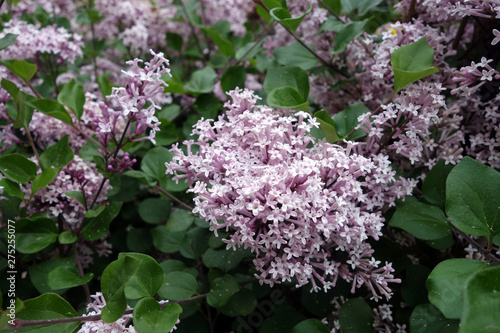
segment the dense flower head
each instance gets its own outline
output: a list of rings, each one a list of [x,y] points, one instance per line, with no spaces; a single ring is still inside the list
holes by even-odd
[[[161,78],[165,74],[170,75],[169,62],[162,53],[156,53],[150,49],[151,54],[155,57],[149,62],[146,62],[142,68],[138,65],[144,61],[137,58],[126,63],[131,66],[130,70],[122,72],[129,78],[124,87],[113,87],[112,93],[108,98],[113,106],[114,110],[109,109],[107,105],[101,104],[101,108],[103,113],[103,118],[98,121],[99,129],[103,142],[110,139],[105,137],[107,133],[116,133],[116,127],[117,119],[121,117],[129,121],[136,121],[134,131],[129,138],[135,138],[141,135],[150,127],[150,133],[148,138],[151,142],[155,143],[154,137],[159,128],[160,123],[155,115],[156,110],[162,107],[157,102],[163,103],[168,101],[163,94],[164,88],[169,85]]]
[[[0,38],[4,37],[6,34],[10,33],[19,35],[16,40],[15,44],[0,52],[0,57],[4,58],[25,59],[32,59],[36,61],[40,54],[53,54],[59,62],[75,63],[76,58],[83,56],[81,48],[83,44],[79,35],[70,33],[64,28],[51,25],[41,28],[23,21],[17,20],[12,20],[5,23],[4,29],[0,34]]]
[[[167,173],[175,174],[174,179],[186,178],[195,197],[196,207],[193,211],[210,222],[211,228],[216,234],[219,230],[230,233],[224,240],[228,248],[249,247],[256,256],[254,263],[259,281],[270,285],[295,279],[298,287],[310,282],[316,291],[322,286],[325,290],[335,285],[338,276],[353,284],[353,291],[363,285],[368,286],[374,298],[391,295],[387,283],[397,281],[392,274],[391,264],[382,265],[372,257],[373,251],[366,241],[370,238],[378,239],[384,222],[380,209],[409,194],[412,189],[408,181],[396,179],[387,156],[375,155],[369,158],[353,153],[352,143],[345,143],[346,147],[321,141],[316,143],[309,131],[319,125],[309,113],[275,109],[255,104],[259,98],[250,91],[237,89],[229,93],[232,99],[226,103],[227,113],[216,121],[200,120],[192,131],[198,139],[186,141],[187,155],[182,152],[177,145],[172,148],[174,155],[172,162],[167,164]],[[338,259],[336,252],[344,252],[346,259]],[[195,145],[200,149],[194,153]]]

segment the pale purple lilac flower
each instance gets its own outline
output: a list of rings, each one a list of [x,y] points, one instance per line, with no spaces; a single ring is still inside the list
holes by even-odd
[[[373,298],[390,297],[391,293],[388,283],[400,281],[392,275],[393,270],[390,263],[382,264],[373,258],[373,252],[367,240],[379,238],[384,220],[380,211],[387,205],[393,205],[396,198],[402,198],[412,192],[412,184],[404,179],[397,180],[386,156],[377,155],[367,158],[354,153],[352,143],[347,143],[345,147],[316,141],[308,132],[318,124],[310,114],[254,105],[259,98],[248,90],[237,89],[230,92],[231,100],[225,104],[227,118],[220,116],[218,120],[199,120],[192,132],[198,139],[183,142],[187,147],[187,155],[176,145],[171,149],[174,154],[172,162],[167,164],[167,174],[174,174],[174,180],[187,178],[196,206],[193,212],[206,219],[215,233],[221,230],[230,234],[223,240],[228,248],[249,247],[256,256],[254,263],[259,281],[270,285],[295,279],[298,287],[311,282],[313,290],[333,288],[339,276],[352,284],[352,292],[364,285],[368,287]],[[336,259],[336,251],[346,254],[346,260]],[[194,153],[194,147],[198,147],[200,152]]]
[[[235,35],[244,36],[246,32],[245,24],[247,20],[247,16],[257,7],[253,1],[243,0],[203,0],[202,16],[206,20],[205,24],[211,25],[219,21],[226,20],[230,23],[231,30]]]
[[[467,98],[481,87],[489,81],[500,79],[500,72],[488,65],[494,60],[482,57],[480,62],[476,64],[473,60],[470,66],[464,66],[459,71],[455,71],[455,76],[453,77],[453,81],[459,83],[459,86],[451,91],[453,95],[457,94],[462,97]]]

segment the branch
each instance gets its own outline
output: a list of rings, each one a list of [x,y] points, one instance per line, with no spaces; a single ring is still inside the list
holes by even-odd
[[[24,327],[27,327],[43,325],[48,325],[64,323],[80,322],[84,322],[97,321],[101,320],[101,314],[95,315],[74,317],[54,319],[38,320],[22,320],[16,319],[15,326],[10,326],[9,328],[14,330],[18,330]],[[196,296],[186,299],[177,301],[173,301],[159,305],[161,310],[166,304],[173,304],[171,303],[182,304],[187,303],[201,299],[205,298],[208,294],[204,294]],[[133,314],[134,309],[127,309],[123,315]]]
[[[193,207],[190,206],[178,199],[174,196],[166,191],[158,185],[154,185],[156,186],[154,188],[171,199],[176,202],[183,207],[191,211],[193,210]]]

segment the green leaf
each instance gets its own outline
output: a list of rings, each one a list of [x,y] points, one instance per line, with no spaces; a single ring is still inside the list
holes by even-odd
[[[341,5],[343,14],[344,13],[350,13],[354,11],[355,10],[357,10],[358,14],[358,15],[362,16],[368,13],[368,11],[383,1],[381,0],[341,0]]]
[[[240,290],[240,286],[232,275],[227,274],[222,277],[214,279],[210,284],[210,290],[207,296],[207,303],[211,306],[217,308],[221,307],[227,304],[233,295]]]
[[[54,290],[48,286],[48,276],[51,271],[60,267],[76,267],[76,265],[73,258],[54,258],[56,259],[51,259],[38,264],[34,264],[28,268],[30,278],[33,285],[39,293],[44,294],[42,293],[53,292],[59,294],[65,293],[67,289]]]
[[[183,231],[187,230],[192,224],[194,221],[194,214],[189,211],[180,209],[175,211],[169,217],[166,226],[166,230],[170,232],[174,232]]]
[[[62,244],[71,244],[77,241],[78,239],[78,237],[69,231],[63,231],[63,232],[59,234],[58,239],[59,243]]]
[[[279,63],[286,66],[298,66],[304,70],[308,70],[314,68],[318,63],[318,59],[310,52],[303,46],[299,42],[295,42],[290,45],[281,47],[280,47],[273,51],[274,56]]]
[[[17,318],[23,320],[40,320],[57,319],[77,317],[78,313],[74,309],[68,302],[58,295],[50,293],[48,293],[35,298],[24,301],[24,306],[16,315]],[[21,328],[20,332],[53,333],[62,333],[73,332],[80,324],[80,322],[69,322],[71,323],[66,323],[34,326]]]
[[[448,223],[444,214],[440,208],[417,201],[410,201],[412,202],[407,202],[401,207],[397,208],[389,223],[390,226],[401,228],[419,239],[428,240],[435,240],[443,238],[450,234],[452,230],[451,226]]]
[[[86,207],[86,203],[85,198],[82,192],[80,191],[67,191],[69,192],[65,192],[65,195],[70,198],[76,199],[78,201],[85,207]],[[85,216],[88,217],[90,216]],[[104,210],[104,207],[103,208]]]
[[[217,75],[214,70],[210,67],[206,67],[196,71],[192,74],[189,82],[185,85],[185,89],[191,93],[196,94],[205,93],[209,93],[213,91],[215,82],[217,78]]]
[[[301,97],[300,101],[303,102],[307,101],[308,96],[310,87],[309,84],[309,78],[308,73],[299,67],[279,67],[277,68],[270,68],[267,73],[263,86],[265,91],[269,94],[274,90],[278,88],[285,87],[291,87],[299,93]]]
[[[21,190],[19,184],[19,183],[12,181],[8,179],[4,178],[5,179],[0,179],[0,186],[3,187],[3,191],[9,195],[15,197],[19,198],[23,200],[24,200],[24,194]]]
[[[76,287],[87,283],[91,281],[93,275],[92,273],[88,273],[81,277],[78,273],[76,266],[62,266],[56,268],[49,273],[47,278],[47,282],[49,287],[54,290]]]
[[[268,94],[267,99],[267,104],[272,107],[276,107],[283,108],[306,111],[309,107],[309,103],[303,100],[302,97],[298,91],[291,87],[281,87],[273,90]]]
[[[181,35],[174,33],[170,33],[170,32],[166,34],[166,40],[168,49],[169,48],[177,51],[181,51],[182,49],[183,43],[183,39]]]
[[[435,267],[427,279],[426,286],[429,293],[428,295],[429,301],[439,309],[443,313],[446,318],[453,319],[460,319],[462,310],[462,301],[466,280],[476,272],[488,265],[486,263],[473,260],[459,258],[461,259],[449,259],[441,262]]]
[[[98,76],[97,78],[97,82],[99,86],[99,89],[103,97],[104,96],[105,97],[111,95],[112,91],[112,85],[110,81],[107,77],[103,76]],[[78,115],[77,118],[79,119]]]
[[[207,250],[208,246],[208,242],[209,238],[212,233],[208,230],[204,228],[197,227],[190,229],[187,233],[181,248],[180,252],[183,257],[190,259],[197,259]]]
[[[471,277],[466,284],[464,296],[463,311],[460,329],[460,333],[477,333],[500,332],[500,319],[498,315],[500,312],[500,299],[499,295],[500,277],[500,267],[492,267],[478,272]]]
[[[203,262],[207,268],[216,268],[220,269],[225,272],[229,272],[231,270],[237,267],[240,262],[246,257],[252,254],[250,252],[248,249],[239,248],[235,251],[224,250],[216,250],[209,248],[203,256]]]
[[[18,154],[9,154],[4,156],[0,157],[0,171],[9,179],[15,182],[20,183],[26,183],[35,177],[39,166],[32,162],[22,155]]]
[[[335,115],[333,121],[338,135],[342,138],[346,138],[349,133],[359,124],[358,118],[363,114],[370,113],[370,110],[362,103],[357,103],[348,106],[342,111]],[[346,139],[353,140],[366,136],[366,132],[361,129],[359,129]]]
[[[122,316],[126,309],[127,305],[127,300],[125,296],[125,287],[132,278],[138,271],[142,261],[131,256],[124,255],[107,266],[102,275],[101,280],[101,287],[102,293],[106,301],[106,305],[102,310],[102,320],[109,323],[115,321]]]
[[[324,0],[323,2],[325,6],[326,6],[331,9],[334,13],[338,15],[340,14],[342,9],[342,5],[341,0]]]
[[[98,216],[106,209],[107,205],[103,204],[105,205],[98,206],[97,208],[93,209],[88,209],[85,214],[85,217],[90,219]]]
[[[212,94],[201,94],[197,96],[196,101],[192,104],[192,108],[200,113],[206,119],[213,119],[217,118],[218,111],[222,109],[222,105],[220,101]]]
[[[480,163],[469,157],[465,157],[460,163],[453,168],[448,177],[446,183],[446,212],[451,222],[454,226],[471,235],[493,237],[500,233],[500,216],[499,212],[500,202],[500,173],[493,169]]]
[[[68,134],[62,138],[55,144],[47,148],[40,156],[40,161],[43,168],[60,168],[65,166],[72,161],[74,157],[74,153],[69,145],[68,138]]]
[[[95,217],[88,220],[85,224],[82,230],[82,233],[85,239],[91,241],[97,240],[106,235],[109,229],[109,226],[112,221],[119,213],[122,206],[122,202],[111,201],[99,215]]]
[[[330,331],[320,320],[316,319],[307,319],[294,326],[292,330],[291,329],[291,333],[329,333]]]
[[[164,281],[164,272],[160,265],[151,257],[147,255],[139,253],[120,253],[119,258],[121,258],[125,256],[132,257],[140,261],[140,266],[136,273],[130,279],[125,287],[124,291],[127,299],[135,299],[143,297],[154,296],[161,287]]]
[[[242,89],[245,87],[246,77],[246,71],[244,66],[233,66],[226,69],[223,73],[221,77],[221,87],[223,92],[228,92],[238,87]]]
[[[295,33],[297,29],[306,15],[311,11],[312,7],[311,4],[304,14],[296,18],[292,18],[290,13],[284,8],[280,7],[272,8],[269,13],[272,18],[273,18],[282,25],[289,30]]]
[[[30,102],[29,105],[30,105],[39,111],[52,117],[60,120],[68,124],[72,125],[73,123],[72,119],[70,115],[63,105],[54,100],[46,99],[37,99]]]
[[[234,57],[235,55],[235,50],[233,45],[226,37],[222,35],[216,30],[212,28],[201,27],[201,30],[208,35],[217,46],[219,51],[223,54],[229,57]]]
[[[396,49],[391,55],[391,64],[393,68],[394,76],[394,91],[397,92],[407,85],[434,73],[438,72],[438,69],[432,65],[434,56],[434,50],[429,46],[425,36],[416,42]]]
[[[173,155],[170,151],[163,147],[158,147],[149,150],[143,158],[141,162],[141,170],[149,176],[155,179],[160,180],[166,177],[166,168],[165,163],[171,159]]]
[[[0,39],[0,51],[12,45],[14,45],[16,40],[19,35],[10,33],[7,33],[4,37]]]
[[[170,213],[171,209],[171,205],[168,201],[158,198],[148,198],[141,202],[138,206],[138,212],[140,216],[145,222],[155,224],[161,223],[167,219]]]
[[[164,282],[162,286],[158,292],[160,298],[174,301],[179,300],[185,299],[197,294],[198,287],[198,283],[193,275],[185,272],[178,272],[172,272],[165,274],[164,278]]]
[[[152,229],[153,243],[155,248],[163,252],[168,253],[178,252],[181,248],[184,240],[186,236],[186,231],[176,232],[170,232],[166,230],[165,226],[160,226]]]
[[[236,51],[235,59],[237,59],[240,61],[245,61],[253,58],[262,51],[262,47],[263,41],[259,41],[261,42],[252,42],[248,43]]]
[[[32,77],[33,77],[37,70],[37,66],[29,63],[23,60],[4,59],[6,60],[0,60],[1,65],[2,64],[15,75],[25,82],[30,81]]]
[[[445,318],[441,312],[436,307],[431,304],[422,304],[417,306],[414,310],[411,315],[410,322],[410,332],[415,333],[457,333],[459,326],[459,321]]]
[[[224,315],[233,317],[240,316],[247,316],[251,314],[255,309],[258,304],[255,293],[247,289],[243,288],[233,295],[227,304],[219,309]]]
[[[162,78],[168,85],[169,86],[165,87],[164,92],[184,94],[185,93],[184,86],[181,80],[176,74],[172,73],[171,76],[167,74],[162,74]]]
[[[22,219],[16,222],[16,248],[18,252],[26,254],[35,253],[42,250],[49,245],[57,241],[58,233],[55,223],[51,219],[45,218],[39,218],[31,220],[27,219]]]
[[[345,25],[336,33],[334,43],[334,52],[335,54],[344,52],[350,42],[362,35],[365,30],[365,26],[368,20],[362,20],[364,21],[353,22]]]
[[[75,115],[77,119],[80,119],[84,111],[83,109],[85,102],[85,97],[84,88],[82,85],[76,84],[75,80],[71,79],[69,82],[64,85],[61,91],[57,97],[58,102],[68,107],[72,110]]]
[[[15,103],[16,107],[17,114],[15,117],[14,128],[27,128],[32,118],[33,113],[34,109],[30,107],[26,104],[36,98],[21,91],[19,89],[14,83],[2,78],[1,85],[12,97]]]
[[[316,119],[320,124],[320,128],[329,143],[334,143],[341,140],[336,130],[334,121],[329,114],[325,111],[319,111],[314,114],[314,115]]]
[[[170,332],[176,323],[182,310],[181,306],[177,304],[166,304],[161,310],[159,303],[155,300],[151,298],[144,298],[139,301],[134,308],[133,319],[134,328],[140,333],[166,333]]]
[[[339,312],[339,322],[343,332],[346,333],[363,333],[374,332],[373,325],[374,319],[371,307],[363,300],[359,298],[353,298],[344,303],[341,308]]]
[[[47,168],[33,180],[32,186],[31,189],[31,194],[32,196],[39,190],[45,187],[51,183],[56,177],[59,171],[59,169]]]
[[[440,160],[427,174],[422,186],[422,193],[425,200],[430,203],[439,207],[444,208],[446,199],[446,180],[451,170],[453,169],[454,165],[450,164],[446,165],[444,160]]]

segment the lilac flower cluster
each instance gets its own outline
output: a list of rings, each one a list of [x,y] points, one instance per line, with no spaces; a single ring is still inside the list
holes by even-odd
[[[389,298],[392,292],[387,283],[400,281],[393,277],[391,263],[382,264],[373,257],[373,251],[366,241],[370,238],[378,239],[384,220],[380,211],[387,205],[393,205],[396,198],[402,198],[412,191],[411,183],[403,179],[397,181],[386,156],[374,154],[370,159],[354,153],[352,143],[347,143],[347,148],[322,141],[314,144],[315,140],[308,132],[318,124],[310,114],[303,112],[293,113],[289,110],[278,110],[254,104],[260,99],[250,91],[237,89],[229,93],[231,100],[225,104],[227,120],[221,116],[212,125],[211,120],[200,120],[192,131],[198,139],[184,142],[187,147],[187,156],[177,145],[172,148],[174,155],[171,163],[167,163],[167,174],[174,174],[175,181],[186,177],[197,207],[193,211],[208,221],[216,235],[219,230],[230,233],[224,240],[228,249],[240,247],[250,248],[256,256],[254,263],[260,283],[274,284],[295,279],[298,287],[311,282],[313,290],[332,288],[339,277],[353,284],[352,292],[363,285],[367,286],[375,299],[381,294]],[[342,260],[337,254],[342,252],[347,257]],[[193,153],[196,146],[200,152]]]
[[[455,71],[455,76],[453,77],[453,81],[459,83],[459,87],[452,90],[450,94],[458,94],[463,97],[468,98],[473,93],[485,84],[492,81],[493,79],[497,80],[500,79],[500,72],[488,65],[494,60],[483,57],[477,65],[473,60],[470,66],[462,67],[459,71]]]
[[[148,139],[155,144],[154,137],[159,128],[160,123],[155,115],[155,110],[162,108],[154,101],[166,102],[163,93],[164,87],[168,86],[162,78],[164,74],[170,75],[169,62],[163,55],[163,53],[156,53],[150,50],[151,54],[155,57],[149,62],[146,62],[144,68],[140,68],[141,59],[135,59],[126,63],[131,66],[131,70],[122,72],[128,77],[128,81],[124,87],[114,87],[110,96],[108,97],[114,110],[111,110],[108,106],[103,103],[100,104],[103,116],[102,118],[96,118],[99,127],[98,132],[98,138],[103,147],[107,147],[111,139],[120,142],[120,138],[115,137],[119,134],[120,136],[128,135],[127,139],[137,141]],[[127,124],[123,130],[116,126],[120,123],[118,119],[124,119]],[[150,130],[149,136],[145,138],[138,138],[149,128]],[[135,124],[133,133],[129,126],[133,121]],[[108,156],[110,152],[106,151],[103,155]]]
[[[91,203],[95,200],[97,204],[101,203],[106,199],[105,194],[111,187],[107,181],[104,183],[103,188],[100,192],[98,190],[103,180],[103,175],[96,171],[94,163],[88,162],[75,155],[73,160],[66,166],[62,168],[52,183],[37,192],[31,201],[30,209],[31,213],[42,211],[48,211],[48,217],[55,217],[61,216],[69,225],[78,226],[83,222],[84,216]],[[71,191],[78,191],[82,193],[86,204],[84,205],[79,201],[64,194]],[[29,184],[25,191],[26,200],[28,203],[31,193]],[[98,198],[94,197],[99,194]]]
[[[5,27],[0,34],[0,38],[4,37],[7,33],[18,34],[15,44],[0,52],[0,57],[4,58],[23,59],[33,59],[36,63],[41,54],[53,54],[57,63],[65,62],[70,63],[74,63],[77,58],[83,56],[81,49],[83,43],[79,35],[70,33],[64,28],[51,25],[41,28],[38,26],[32,25],[20,20],[12,20],[5,23]]]
[[[125,314],[116,321],[112,323],[107,323],[101,320],[85,322],[78,331],[78,333],[135,333],[137,332],[132,324],[132,314]],[[101,292],[97,292],[96,294],[90,296],[95,300],[87,305],[87,313],[83,316],[89,316],[101,314],[102,310],[106,304],[106,301]],[[159,304],[164,304],[169,301],[160,301]],[[175,327],[170,332],[176,331],[177,327]],[[132,310],[128,305],[126,310]],[[181,321],[178,320],[176,324],[177,324]]]
[[[232,32],[236,35],[240,36],[244,36],[246,33],[245,25],[247,16],[256,8],[255,2],[246,0],[205,0],[203,3],[204,8],[201,8],[203,12],[202,16],[208,21],[204,23],[211,25],[219,21],[226,20],[230,23]]]

